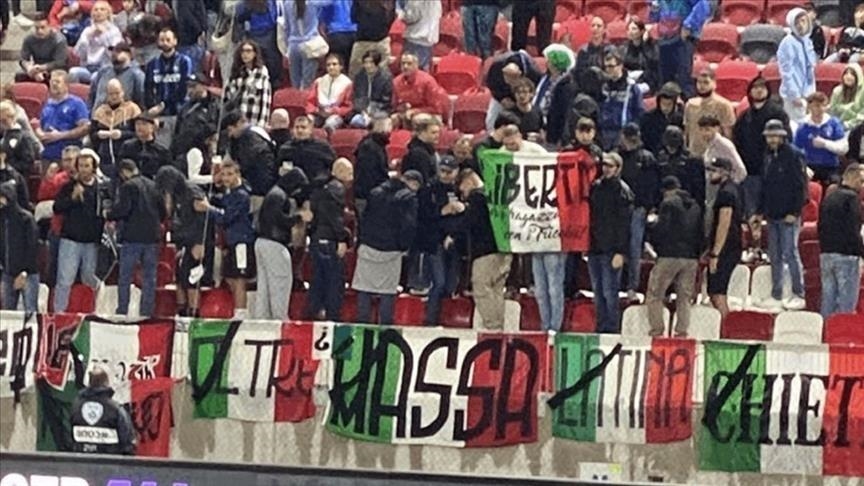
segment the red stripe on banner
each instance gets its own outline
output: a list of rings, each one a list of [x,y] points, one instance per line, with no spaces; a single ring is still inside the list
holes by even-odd
[[[533,442],[537,440],[537,395],[547,369],[547,334],[478,334],[474,354],[467,354],[462,376],[459,381],[459,393],[469,396],[466,416],[461,427],[457,424],[456,440],[465,440],[466,447],[490,447]],[[470,371],[472,378],[470,384],[465,383],[465,373]]]
[[[171,365],[173,349],[174,320],[148,320],[139,323],[139,362],[136,366],[141,366],[141,369],[135,369],[135,365],[131,365],[126,375],[131,379],[147,379],[171,376]]]
[[[646,373],[644,409],[646,443],[664,443],[685,440],[692,436],[692,385],[695,375],[695,341],[690,339],[655,338],[652,342],[651,352],[646,361]]]
[[[53,387],[61,389],[65,386],[67,375],[71,367],[70,347],[76,330],[82,321],[83,316],[76,314],[39,314],[40,327],[39,358],[37,368],[37,374]]]
[[[136,455],[150,457],[169,457],[172,416],[171,402],[173,386],[173,379],[166,377],[147,380],[136,380],[131,382],[131,416],[134,427],[137,433],[137,440]]]
[[[596,172],[595,163],[584,149],[577,152],[563,152],[558,155],[558,173],[556,179],[556,190],[558,205],[562,252],[580,252],[587,251],[589,247],[589,221],[590,217],[589,198],[589,188]]]
[[[282,343],[279,350],[278,368],[275,374],[272,391],[275,395],[274,414],[275,422],[299,422],[315,416],[315,407],[312,395],[314,386],[314,380],[318,365],[318,361],[312,361],[313,332],[314,326],[310,325],[296,325],[289,323],[282,323]]]
[[[823,449],[823,475],[864,476],[864,349],[845,346],[830,346],[829,380],[823,422],[826,440]]]

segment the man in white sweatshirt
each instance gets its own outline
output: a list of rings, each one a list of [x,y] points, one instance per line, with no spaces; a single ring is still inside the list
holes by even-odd
[[[440,0],[406,0],[404,9],[401,13],[401,18],[406,25],[406,29],[403,36],[404,40],[403,52],[415,54],[419,60],[420,68],[428,72],[431,67],[433,46],[439,41],[440,22],[442,15],[442,6]]]

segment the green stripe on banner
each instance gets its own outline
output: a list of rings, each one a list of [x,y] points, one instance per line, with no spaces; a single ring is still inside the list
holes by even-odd
[[[337,326],[334,337],[334,381],[337,385],[331,390],[330,415],[327,424],[327,429],[337,434],[356,439],[376,442],[389,443],[394,439],[394,424],[393,413],[386,414],[386,407],[393,407],[399,403],[398,393],[403,365],[400,353],[387,336],[398,334],[398,330],[388,327]]]
[[[601,379],[594,379],[583,389],[565,400],[562,405],[555,410],[553,417],[552,436],[580,441],[596,442],[597,406]],[[598,365],[603,360],[603,353],[599,349],[599,335],[574,335],[558,333],[555,337],[555,374],[556,392],[573,386],[592,368]]]
[[[228,394],[224,391],[228,383],[229,357],[230,343],[225,340],[232,323],[196,320],[190,325],[189,332],[190,347],[189,362],[193,389],[200,388],[206,391],[204,396],[195,401],[194,418],[223,418],[228,416]],[[217,378],[215,375],[216,371],[215,367],[221,365],[221,372]],[[218,383],[207,383],[218,379]]]
[[[518,177],[518,172],[514,172],[508,168],[514,167],[512,153],[494,149],[487,149],[481,151],[483,161],[482,168],[485,190],[493,231],[499,252],[510,252],[510,214],[508,188],[507,179],[511,177]]]
[[[699,448],[699,470],[761,472],[760,446],[758,442],[760,423],[761,405],[741,409],[749,404],[762,404],[764,395],[764,376],[766,369],[766,354],[764,345],[717,342],[705,342],[705,364],[704,384],[705,388],[704,412],[698,440]]]

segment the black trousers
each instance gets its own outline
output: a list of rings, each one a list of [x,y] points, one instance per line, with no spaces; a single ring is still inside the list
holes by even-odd
[[[531,1],[518,1],[514,3],[512,13],[512,35],[511,50],[516,51],[527,47],[529,25],[532,18],[535,19],[536,27],[537,50],[539,54],[551,43],[552,30],[555,14],[555,0],[533,0]]]

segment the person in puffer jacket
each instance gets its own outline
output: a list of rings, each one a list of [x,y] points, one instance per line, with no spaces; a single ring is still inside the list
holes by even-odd
[[[830,112],[842,122],[846,130],[850,131],[864,120],[864,71],[858,63],[850,63],[845,69],[841,77],[841,83],[833,89],[830,99]]]
[[[644,111],[643,97],[639,88],[626,74],[621,54],[617,52],[609,52],[604,59],[604,65],[608,79],[603,86],[600,103],[600,118],[599,123],[601,146],[606,150],[612,150],[617,142],[622,128],[627,124],[633,122],[638,122]]]
[[[20,293],[24,298],[24,312],[33,313],[37,312],[39,278],[37,256],[39,246],[37,225],[32,214],[18,204],[16,185],[13,181],[0,184],[0,246],[0,287],[2,287],[2,309],[16,310]]]
[[[786,22],[791,31],[781,42],[777,54],[777,59],[780,69],[781,78],[780,95],[784,103],[784,108],[791,121],[796,124],[805,118],[807,106],[806,98],[816,90],[815,68],[817,57],[810,36],[813,27],[807,12],[801,8],[794,8],[787,13]]]

